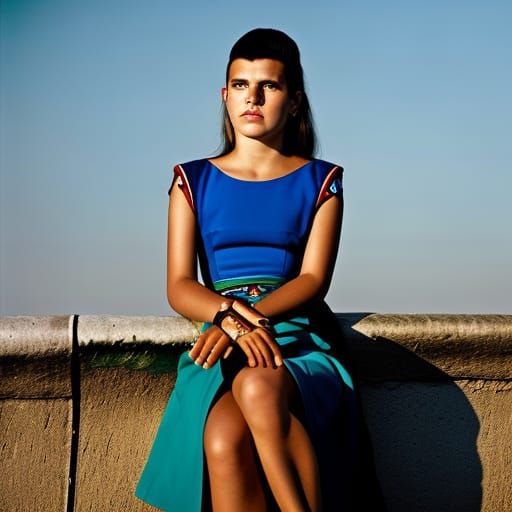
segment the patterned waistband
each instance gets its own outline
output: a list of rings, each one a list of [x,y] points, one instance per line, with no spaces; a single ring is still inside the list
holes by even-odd
[[[216,291],[218,291],[223,295],[234,295],[256,297],[272,291],[281,286],[286,280],[286,278],[274,276],[247,276],[249,277],[233,278],[229,278],[214,282],[213,285]]]

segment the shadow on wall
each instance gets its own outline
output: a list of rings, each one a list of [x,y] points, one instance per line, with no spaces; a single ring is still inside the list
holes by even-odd
[[[374,449],[377,472],[390,511],[475,512],[482,510],[482,464],[478,453],[477,442],[480,424],[475,411],[456,381],[443,371],[397,343],[385,338],[370,339],[354,329],[354,325],[371,313],[346,314],[340,324],[347,340],[347,344],[357,363],[350,363],[358,383]],[[372,359],[364,358],[362,354],[372,354]]]

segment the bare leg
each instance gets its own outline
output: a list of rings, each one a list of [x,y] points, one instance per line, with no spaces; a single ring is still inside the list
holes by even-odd
[[[316,457],[310,438],[297,417],[291,414],[289,404],[298,394],[295,381],[286,368],[245,367],[234,377],[232,388],[234,397],[252,433],[257,450],[270,487],[281,510],[288,512],[321,511],[321,503],[320,482]]]
[[[224,393],[214,405],[210,411],[205,425],[204,438],[204,445],[208,468],[213,512],[227,512],[265,512],[267,508],[256,460],[257,456],[251,434],[237,404],[234,400],[231,390]]]

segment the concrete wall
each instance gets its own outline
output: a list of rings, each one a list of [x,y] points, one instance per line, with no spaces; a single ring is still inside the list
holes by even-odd
[[[80,316],[0,317],[0,461],[2,469],[0,487],[0,511],[134,511],[155,510],[132,495],[175,380],[177,359],[198,335],[199,324],[177,317]],[[391,512],[512,512],[512,315],[419,315],[343,314],[337,316],[350,349],[375,450],[377,470]]]

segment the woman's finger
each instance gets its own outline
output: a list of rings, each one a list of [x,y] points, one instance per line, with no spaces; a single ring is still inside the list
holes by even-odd
[[[204,345],[201,350],[201,351],[197,357],[195,358],[194,363],[197,365],[203,365],[203,364],[208,356],[215,345],[215,341],[209,339]]]
[[[226,348],[226,347],[230,342],[228,336],[224,335],[219,338],[209,354],[207,356],[202,366],[206,369],[211,368],[217,361],[222,353]]]
[[[283,358],[281,352],[280,346],[266,329],[257,328],[261,335],[264,339],[273,354],[273,358],[274,362],[277,366],[281,366],[283,363]]]
[[[198,357],[206,342],[213,335],[223,334],[223,331],[215,325],[211,325],[202,333],[200,335],[192,348],[189,352],[189,356],[194,360]]]
[[[206,332],[200,335],[195,342],[192,348],[189,352],[189,355],[191,359],[195,360],[197,356],[198,356],[202,349],[206,340]]]
[[[274,355],[268,343],[268,340],[264,338],[262,334],[256,331],[254,337],[256,345],[257,344],[259,351],[263,357],[265,362],[265,366],[269,366],[273,367],[277,365],[274,359]]]
[[[220,332],[213,330],[207,334],[206,340],[201,348],[200,352],[196,358],[194,362],[199,365],[203,364],[213,348],[223,336],[225,336],[223,332]]]
[[[260,341],[257,334],[255,334],[253,330],[251,333],[252,336],[249,337],[249,341],[252,351],[256,358],[257,362],[257,366],[267,367],[265,356],[260,349],[259,343]]]
[[[223,359],[227,359],[233,350],[233,348],[234,348],[232,344],[230,344],[225,351],[223,355]]]
[[[237,343],[244,352],[247,357],[249,366],[253,367],[256,366],[256,358],[252,350],[251,346],[250,346],[247,341],[247,337],[252,333],[247,333],[247,334],[240,336],[236,341]]]

